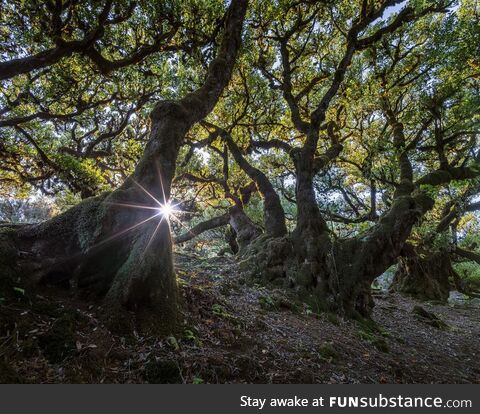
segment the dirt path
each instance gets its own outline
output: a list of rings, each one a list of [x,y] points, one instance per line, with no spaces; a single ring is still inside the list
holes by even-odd
[[[186,309],[183,326],[177,334],[165,339],[138,336],[128,338],[112,335],[97,317],[101,308],[92,305],[88,307],[65,296],[60,297],[36,298],[33,305],[22,301],[0,305],[0,381],[7,382],[253,382],[292,383],[296,382],[351,383],[393,382],[442,383],[480,382],[480,310],[475,308],[422,304],[424,309],[435,314],[448,325],[445,330],[431,326],[430,321],[413,313],[416,302],[397,295],[377,297],[373,318],[375,325],[341,320],[333,314],[314,315],[303,305],[294,302],[280,292],[249,285],[237,271],[237,266],[231,258],[201,259],[178,255],[178,272]]]

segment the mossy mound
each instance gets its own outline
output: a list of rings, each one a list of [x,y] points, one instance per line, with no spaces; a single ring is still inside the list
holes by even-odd
[[[390,336],[390,334],[384,330],[371,319],[367,318],[362,318],[358,320],[359,327],[359,331],[358,331],[360,338],[368,342],[372,345],[378,350],[382,352],[387,353],[391,350],[386,339],[385,340],[385,336]]]
[[[338,356],[338,354],[336,350],[335,351],[334,343],[332,342],[325,342],[320,346],[319,351],[319,353],[322,358],[326,360],[331,361],[335,360]]]

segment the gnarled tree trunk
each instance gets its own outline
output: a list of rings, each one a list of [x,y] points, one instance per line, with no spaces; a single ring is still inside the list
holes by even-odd
[[[281,237],[288,233],[285,221],[285,214],[278,195],[268,177],[261,171],[249,163],[243,155],[240,150],[231,137],[226,131],[222,131],[222,134],[226,140],[229,149],[238,165],[254,182],[264,199],[264,222],[266,234],[271,237]]]
[[[259,237],[262,233],[261,229],[253,223],[253,222],[244,211],[242,207],[238,205],[234,205],[229,209],[230,216],[229,223],[231,227],[235,233],[237,242],[240,250],[241,251],[251,244],[255,239]]]
[[[398,268],[395,274],[392,284],[391,289],[398,292],[412,296],[420,300],[434,300],[444,302],[448,300],[450,290],[455,277],[455,272],[451,264],[450,255],[447,251],[440,251],[420,256],[411,245],[406,245],[403,250],[398,262]]]
[[[327,225],[320,212],[313,187],[313,178],[318,168],[312,154],[303,150],[290,152],[296,167],[297,228],[290,236],[268,242],[256,249],[256,255],[251,267],[269,281],[282,278],[284,285],[294,288],[304,300],[309,302],[318,309],[333,309],[347,314],[367,316],[372,308],[370,289],[371,282],[395,263],[414,225],[423,214],[432,207],[433,201],[415,189],[409,161],[404,149],[403,127],[391,119],[395,136],[395,144],[398,148],[398,160],[401,167],[400,178],[391,207],[378,221],[373,227],[363,234],[344,240],[333,240]],[[318,161],[323,166],[331,158],[326,156]],[[331,154],[338,153],[339,147]],[[333,141],[334,146],[340,147]]]
[[[428,251],[424,254],[419,254],[412,245],[406,244],[403,249],[401,255],[398,260],[398,268],[394,276],[391,288],[393,290],[416,298],[420,300],[433,300],[443,302],[448,301],[450,290],[456,290],[468,296],[475,297],[479,297],[478,293],[472,290],[465,282],[455,270],[452,265],[452,258],[454,254],[466,257],[470,260],[479,260],[479,256],[475,253],[457,247],[452,250],[442,249],[438,251]]]
[[[198,224],[183,234],[175,238],[174,242],[180,244],[189,241],[202,233],[209,230],[224,226],[229,225],[226,236],[227,241],[231,247],[232,253],[236,253],[240,250],[242,251],[261,235],[262,231],[248,216],[243,209],[241,204],[231,206],[228,212],[222,215],[207,220]]]

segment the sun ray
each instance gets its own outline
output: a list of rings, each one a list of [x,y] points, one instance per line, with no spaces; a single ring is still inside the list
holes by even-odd
[[[144,254],[146,252],[153,240],[156,234],[157,233],[160,226],[164,219],[164,217],[162,217],[158,222],[147,244],[144,250]]]
[[[177,216],[181,214],[193,214],[192,212],[184,211],[178,208],[181,204],[181,202],[174,203],[170,200],[167,201],[159,166],[157,164],[157,169],[159,177],[160,185],[164,202],[160,202],[156,197],[137,181],[132,179],[132,180],[147,196],[153,200],[155,204],[150,206],[146,205],[129,203],[120,203],[110,202],[109,204],[127,208],[136,208],[138,209],[153,210],[157,213],[149,217],[97,243],[94,247],[99,246],[119,237],[130,231],[135,229],[153,219],[160,217],[142,253],[145,253],[152,243],[159,230],[161,225],[164,220],[167,222],[170,232],[172,231],[171,226],[172,221],[179,224],[183,228],[188,229]]]
[[[161,189],[163,197],[163,200],[166,200],[166,196],[163,184],[163,182],[160,165],[159,164],[157,160],[155,163],[157,171],[157,172],[159,179]]]
[[[158,207],[151,206],[147,206],[134,204],[123,203],[107,202],[106,204],[119,206],[124,207],[136,208],[141,209],[157,210],[158,212]]]
[[[175,211],[174,206],[167,202],[160,207],[159,210],[162,214],[168,220],[170,216],[174,214]]]
[[[160,206],[163,204],[158,200],[148,191],[139,183],[137,181],[133,180],[134,183],[141,189],[151,198]]]
[[[95,244],[94,248],[102,245],[112,240],[121,236],[129,231],[130,231],[151,220],[161,215],[160,211],[152,216],[148,217],[148,218],[141,221],[140,222],[133,225],[103,240],[96,244]]]

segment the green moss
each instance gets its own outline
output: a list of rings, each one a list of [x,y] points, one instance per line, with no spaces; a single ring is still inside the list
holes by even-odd
[[[329,312],[328,312],[324,315],[326,315],[326,319],[331,323],[338,326],[339,324],[340,326],[340,321],[338,317],[335,313]]]
[[[376,337],[371,343],[380,351],[386,353],[390,352],[389,351],[389,347],[387,342],[385,339],[385,338],[380,337]]]
[[[426,323],[431,326],[441,330],[445,330],[448,329],[448,325],[446,323],[433,313],[426,310],[422,307],[417,305],[413,308],[412,312],[418,319]]]
[[[376,333],[380,332],[380,329],[376,322],[372,319],[363,317],[359,317],[355,319],[360,326],[361,330],[371,333]]]
[[[268,295],[263,295],[258,298],[259,302],[261,308],[268,311],[276,310],[277,308],[276,304],[272,296]]]
[[[39,225],[36,229],[36,235],[46,239],[53,238],[51,239],[62,240],[66,244],[79,244],[81,249],[85,250],[93,244],[102,228],[99,224],[107,211],[107,204],[103,203],[108,194],[107,192],[96,197],[92,197],[85,200],[61,214]]]
[[[225,307],[219,304],[216,303],[212,305],[212,313],[215,315],[224,319],[236,319],[236,317],[229,313],[225,308]]]
[[[311,292],[303,287],[296,287],[296,293],[303,303],[307,305],[310,311],[310,314],[317,316],[323,313],[331,311],[331,309],[326,302],[320,299],[320,295]]]
[[[338,354],[334,347],[334,343],[332,342],[324,342],[319,348],[319,353],[322,358],[331,361],[337,359],[338,355]]]
[[[184,329],[183,335],[183,339],[192,343],[196,346],[198,347],[202,347],[203,345],[202,340],[198,337],[198,333],[196,329],[192,327],[191,329]]]
[[[359,330],[358,333],[361,339],[365,340],[371,343],[376,339],[376,338],[375,334],[363,330]]]
[[[385,338],[376,334],[375,333],[370,331],[361,330],[358,332],[360,337],[361,338],[371,344],[380,351],[385,353],[389,352],[389,347],[387,342]]]
[[[389,347],[385,338],[391,335],[382,328],[375,323],[372,319],[366,318],[361,318],[357,320],[359,325],[359,329],[358,333],[361,338],[371,344],[381,352],[389,352]]]
[[[98,236],[98,234],[102,229],[101,222],[106,213],[108,204],[103,203],[104,199],[108,196],[108,192],[97,197],[93,197],[86,200],[80,204],[81,208],[77,215],[76,214],[75,227],[76,233],[82,250],[86,249],[92,245]]]

